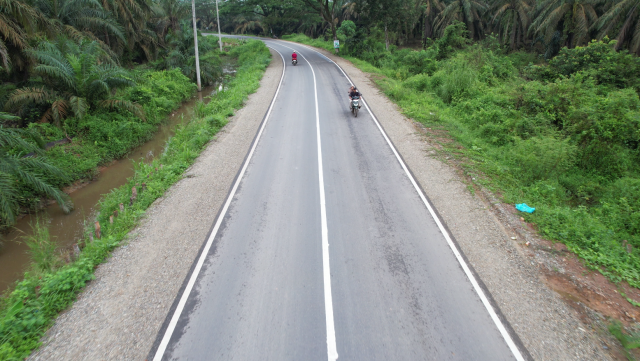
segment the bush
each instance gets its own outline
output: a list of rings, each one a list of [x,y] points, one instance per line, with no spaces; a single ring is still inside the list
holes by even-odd
[[[527,76],[533,79],[552,81],[558,79],[563,76],[568,77],[581,73],[594,78],[597,84],[610,86],[621,89],[626,88],[633,88],[640,93],[640,58],[625,51],[616,52],[615,47],[616,41],[606,39],[603,41],[593,40],[585,47],[577,47],[572,49],[562,48],[559,54],[550,60],[548,66],[530,66],[526,71]]]
[[[478,75],[476,71],[470,67],[464,60],[460,58],[445,62],[443,66],[431,77],[430,88],[446,103],[450,103],[455,99],[470,95],[476,91],[475,87]]]
[[[575,145],[572,145],[569,139],[559,140],[552,137],[534,137],[526,140],[518,140],[509,151],[503,153],[505,158],[505,163],[510,166],[515,177],[521,180],[523,184],[529,185],[539,180],[557,179],[574,167],[576,154],[577,150]]]
[[[58,145],[46,152],[47,159],[70,176],[72,181],[83,178],[91,178],[96,174],[98,166],[112,160],[124,157],[135,147],[143,143],[153,136],[155,130],[168,114],[193,94],[196,86],[177,69],[169,71],[138,71],[134,73],[138,84],[118,93],[118,97],[141,104],[147,115],[146,123],[125,109],[117,112],[98,111],[87,115],[83,119],[71,118],[66,121],[66,130],[74,139],[71,144]],[[44,124],[31,126],[42,134],[49,140],[57,140],[64,139],[64,132],[58,128]],[[54,184],[65,185],[63,180],[53,179]]]

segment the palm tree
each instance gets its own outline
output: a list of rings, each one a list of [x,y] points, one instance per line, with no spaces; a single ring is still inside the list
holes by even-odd
[[[533,8],[533,0],[497,0],[492,7],[492,11],[494,14],[492,21],[496,26],[499,35],[504,44],[508,37],[511,50],[515,50],[518,45],[525,43],[527,32],[532,20],[530,16]]]
[[[62,120],[71,115],[82,118],[91,107],[99,107],[113,109],[121,108],[132,112],[144,120],[144,115],[141,107],[129,101],[114,98],[112,91],[135,84],[129,77],[127,72],[113,63],[111,59],[104,51],[97,42],[84,40],[78,45],[66,39],[61,39],[55,44],[45,41],[40,43],[36,49],[26,51],[37,63],[33,70],[35,74],[41,76],[44,83],[40,86],[20,88],[14,91],[5,105],[6,109],[19,111],[30,104],[51,106],[42,116],[42,121],[52,121],[58,124]]]
[[[589,28],[597,21],[598,16],[594,7],[603,0],[543,0],[538,3],[535,18],[529,30],[544,38],[547,43],[551,40],[556,31],[564,31],[565,41],[565,46],[572,47],[586,43],[590,40]]]
[[[441,37],[445,29],[456,20],[465,23],[470,35],[474,39],[478,39],[482,37],[484,32],[484,25],[482,21],[482,16],[487,7],[486,3],[481,0],[455,0],[448,3],[444,9],[438,15],[435,28]]]
[[[361,13],[358,8],[358,4],[354,1],[351,1],[346,3],[341,7],[342,13],[341,20],[352,20],[359,19],[362,14]]]
[[[35,0],[36,6],[67,36],[77,41],[87,38],[98,41],[104,44],[104,40],[103,34],[108,34],[125,41],[122,27],[110,16],[109,12],[104,9],[98,0]],[[109,48],[105,44],[103,48]]]
[[[48,183],[44,178],[51,177],[56,177],[63,180],[67,180],[67,176],[61,171],[40,158],[44,151],[44,144],[36,133],[18,129],[9,129],[0,127],[0,224],[9,225],[15,222],[20,203],[20,193],[17,186],[24,186],[29,188],[37,194],[55,199],[62,209],[67,212],[72,208],[67,196],[62,192]],[[15,116],[0,112],[0,121],[15,120]],[[23,136],[35,141],[35,145],[22,138]],[[28,156],[29,152],[33,156]]]
[[[12,47],[18,51],[22,51],[28,47],[28,41],[27,37],[28,33],[35,31],[43,25],[47,23],[47,20],[38,10],[21,0],[0,0],[0,61],[4,70],[9,70],[11,65],[10,47]]]
[[[119,46],[114,46],[114,42],[120,42],[121,38],[115,38],[111,42],[109,33],[105,33],[106,41],[114,48],[125,48],[129,51],[133,51],[137,45],[143,52],[148,60],[153,60],[158,40],[162,38],[148,26],[148,22],[151,18],[154,11],[151,2],[144,0],[100,0],[102,5],[105,10],[110,12],[123,29],[126,42]]]
[[[155,15],[154,20],[157,34],[159,39],[164,40],[169,31],[177,32],[181,30],[180,20],[188,18],[191,10],[189,5],[190,4],[182,0],[160,0],[154,9]]]
[[[167,34],[165,42],[168,48],[167,52],[161,58],[156,65],[159,70],[165,69],[180,68],[183,74],[195,82],[196,78],[195,57],[195,51],[193,39],[193,30],[188,22],[181,22],[181,31],[171,31]],[[218,45],[216,37],[203,37],[199,35],[198,38],[200,57],[200,73],[203,84],[211,84],[222,75],[222,63],[220,58],[215,52]]]
[[[235,27],[235,33],[244,34],[248,32],[256,34],[264,30],[260,21],[260,20],[248,18],[241,14],[233,18],[233,22]]]
[[[437,17],[445,8],[445,3],[441,0],[425,0],[424,23],[423,35],[423,39],[422,44],[425,49],[427,45],[427,39],[434,37],[434,27]]]
[[[610,34],[615,36],[617,43],[616,48],[620,50],[625,42],[628,42],[630,52],[640,56],[640,2],[637,0],[622,0],[613,2],[608,10],[603,14],[595,25],[599,32],[598,37],[601,39],[606,35]]]

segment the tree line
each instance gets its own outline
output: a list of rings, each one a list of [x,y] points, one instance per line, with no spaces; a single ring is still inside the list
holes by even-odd
[[[338,26],[345,20],[354,21],[358,28],[377,29],[384,32],[386,43],[398,45],[421,43],[426,47],[430,40],[442,37],[446,28],[455,22],[463,22],[467,28],[471,39],[480,40],[492,34],[511,49],[540,50],[550,57],[558,53],[562,47],[572,48],[585,45],[591,40],[607,37],[617,40],[617,49],[626,49],[640,56],[640,1],[636,0],[354,0],[229,0],[224,3],[222,29],[228,31],[278,36],[288,33],[299,32],[311,37],[324,36],[335,40]]]

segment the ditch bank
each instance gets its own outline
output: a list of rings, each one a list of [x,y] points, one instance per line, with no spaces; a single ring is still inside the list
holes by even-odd
[[[149,162],[161,154],[168,139],[174,135],[176,126],[181,125],[192,117],[198,101],[208,102],[208,96],[216,91],[217,85],[203,88],[201,93],[184,102],[181,106],[170,114],[164,123],[159,126],[153,137],[142,145],[132,150],[126,158],[113,161],[99,168],[96,178],[80,180],[65,189],[65,193],[69,194],[75,209],[66,214],[56,203],[52,203],[36,213],[25,215],[19,219],[10,232],[0,235],[0,241],[2,245],[0,252],[0,294],[5,292],[17,281],[23,278],[31,263],[29,248],[22,239],[32,234],[32,225],[38,221],[42,222],[47,226],[51,238],[62,251],[69,248],[83,238],[87,222],[95,217],[96,207],[102,195],[126,183],[126,179],[134,175],[135,164],[139,161]]]
[[[184,176],[147,209],[145,217],[129,235],[127,243],[114,250],[109,260],[96,269],[95,278],[80,295],[72,307],[60,315],[43,340],[44,345],[30,356],[31,360],[71,360],[106,359],[143,360],[146,356],[211,225],[228,192],[276,90],[283,66],[280,56],[273,52],[271,64],[266,69],[257,92],[249,96],[244,107],[235,114],[189,168],[184,172]]]

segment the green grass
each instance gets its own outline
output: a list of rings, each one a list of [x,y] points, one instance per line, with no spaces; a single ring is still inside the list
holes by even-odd
[[[168,114],[180,106],[184,100],[189,99],[195,91],[196,86],[177,69],[167,71],[141,70],[133,70],[133,75],[136,79],[136,86],[119,91],[118,98],[141,104],[146,114],[146,122],[126,110],[116,111],[97,110],[92,112],[81,119],[71,118],[66,120],[63,128],[47,123],[31,123],[29,127],[38,131],[47,142],[64,139],[68,135],[74,140],[70,143],[55,146],[46,152],[44,158],[52,165],[60,169],[67,175],[67,179],[47,179],[52,184],[60,187],[79,179],[92,178],[97,174],[98,167],[115,159],[123,158],[133,149],[149,140],[154,134],[160,124],[165,121]],[[26,188],[22,194],[24,204],[39,204],[39,194],[30,194]]]
[[[315,39],[310,38],[303,34],[294,34],[290,35],[283,35],[281,39],[290,41],[308,45],[324,49],[330,52],[334,52],[333,42],[325,41],[319,38]]]
[[[145,214],[146,209],[172,185],[181,178],[184,171],[191,165],[207,143],[227,123],[227,118],[243,105],[249,95],[258,89],[260,80],[270,60],[270,54],[263,42],[251,41],[230,50],[229,55],[238,59],[238,70],[236,76],[228,85],[228,90],[217,94],[205,107],[198,112],[201,116],[194,118],[187,124],[178,128],[176,134],[168,142],[165,153],[150,164],[138,163],[134,176],[124,185],[103,196],[100,202],[100,215],[97,220],[102,226],[102,237],[91,242],[89,237],[92,227],[87,230],[87,236],[81,245],[83,249],[77,260],[44,274],[26,273],[23,281],[17,284],[14,291],[4,299],[0,311],[0,360],[22,360],[40,345],[40,339],[60,312],[70,306],[88,282],[94,278],[94,271],[127,236]],[[125,203],[125,210],[119,213],[113,224],[109,224],[109,216],[119,209],[119,203]],[[129,207],[129,200],[134,186],[139,190],[136,203]],[[140,192],[143,182],[147,188]]]
[[[611,333],[620,343],[623,347],[622,351],[627,359],[631,361],[636,360],[632,354],[630,350],[634,350],[640,348],[640,332],[636,329],[632,329],[631,332],[624,332],[626,331],[623,325],[618,321],[614,321],[609,324],[608,328]]]

